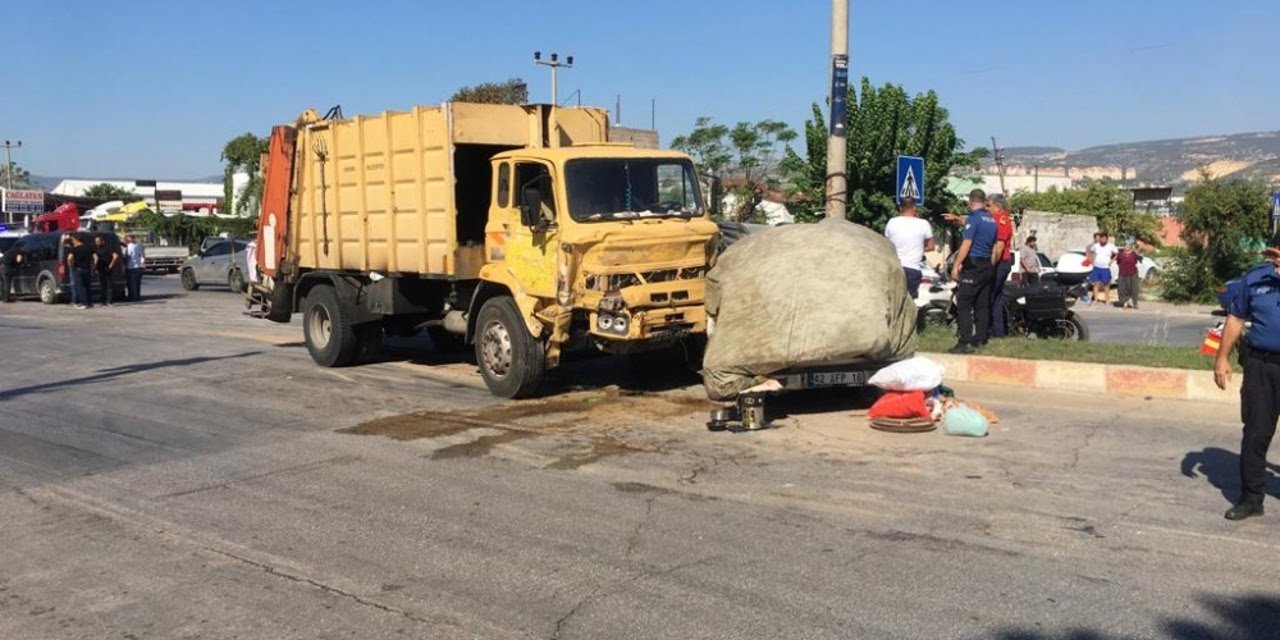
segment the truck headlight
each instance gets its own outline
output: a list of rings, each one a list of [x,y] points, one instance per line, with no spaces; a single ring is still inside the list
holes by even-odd
[[[613,318],[607,314],[601,313],[597,315],[597,328],[602,331],[609,331],[612,327]]]
[[[629,322],[628,318],[624,316],[616,316],[613,320],[612,327],[615,332],[624,334],[628,331]]]

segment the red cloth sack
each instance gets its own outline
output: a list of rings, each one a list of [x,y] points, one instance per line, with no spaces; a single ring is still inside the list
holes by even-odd
[[[923,391],[911,391],[903,392],[891,391],[886,393],[871,406],[868,411],[868,416],[873,419],[885,418],[892,419],[898,419],[931,418],[931,414],[925,404],[925,395]]]

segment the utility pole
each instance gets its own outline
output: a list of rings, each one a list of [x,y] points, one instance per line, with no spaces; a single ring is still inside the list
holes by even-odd
[[[622,125],[622,112],[621,99],[620,94],[616,94],[615,113],[615,119],[617,127]]]
[[[998,146],[995,137],[991,136],[993,156],[997,169],[1000,183],[1001,193],[1007,195],[1005,183],[1005,172],[1002,151]]]
[[[550,54],[549,60],[543,60],[540,51],[534,51],[534,60],[537,65],[550,67],[551,71],[551,91],[552,97],[551,104],[559,106],[558,91],[558,71],[560,67],[568,68],[572,68],[574,61],[573,56],[566,56],[565,60],[561,62],[557,53],[554,52]]]
[[[651,130],[656,131],[656,98],[651,98]]]
[[[11,190],[13,187],[13,167],[11,159],[11,148],[22,148],[22,141],[11,142],[10,140],[4,140],[3,145],[5,152],[5,164],[6,188]]]
[[[831,77],[830,110],[830,123],[828,139],[827,157],[825,214],[827,219],[846,220],[847,204],[847,130],[848,64],[849,0],[832,0],[830,69]]]

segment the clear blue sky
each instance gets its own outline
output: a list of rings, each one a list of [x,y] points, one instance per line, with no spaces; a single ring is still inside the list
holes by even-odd
[[[613,107],[615,94],[623,95],[623,125],[649,125],[649,98],[657,98],[657,123],[664,141],[689,129],[699,114],[728,123],[774,117],[800,126],[811,102],[826,98],[829,3],[824,0],[471,1],[227,1],[216,2],[53,0],[9,3],[5,10],[7,89],[0,98],[0,137],[25,141],[13,159],[36,174],[53,175],[191,178],[218,174],[221,145],[244,130],[265,135],[272,124],[291,120],[304,108],[341,104],[348,115],[439,102],[461,85],[520,76],[529,81],[534,101],[549,100],[548,71],[531,63],[531,51],[572,53],[578,66],[561,74],[562,99],[581,88],[583,102]],[[968,143],[984,144],[993,133],[1005,145],[1051,145],[1075,148],[1104,143],[1280,128],[1280,89],[1275,62],[1280,56],[1280,3],[1275,0],[1118,0],[953,2],[948,0],[897,2],[852,0],[851,75],[904,84],[910,91],[937,90]]]

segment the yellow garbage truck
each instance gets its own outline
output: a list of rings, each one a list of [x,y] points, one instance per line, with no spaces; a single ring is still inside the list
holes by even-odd
[[[439,347],[472,345],[483,379],[495,395],[514,398],[535,394],[547,368],[556,366],[565,351],[580,348],[623,354],[659,349],[706,335],[705,276],[717,248],[718,229],[707,215],[694,165],[685,154],[609,143],[607,111],[593,108],[450,103],[348,118],[306,110],[294,123],[273,128],[265,165],[251,304],[254,314],[282,323],[301,313],[305,343],[316,364],[332,367],[354,364],[380,346],[384,335],[427,331]]]

